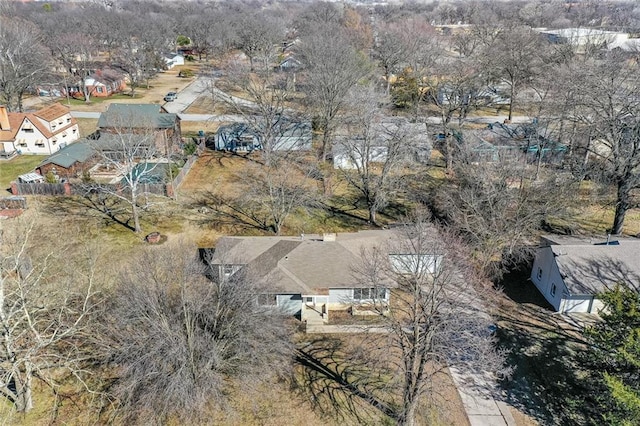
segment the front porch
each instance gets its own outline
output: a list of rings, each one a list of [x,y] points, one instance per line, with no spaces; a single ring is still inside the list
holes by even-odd
[[[307,325],[307,327],[327,324],[329,320],[328,305],[328,296],[302,295],[303,303],[301,314],[301,321]]]

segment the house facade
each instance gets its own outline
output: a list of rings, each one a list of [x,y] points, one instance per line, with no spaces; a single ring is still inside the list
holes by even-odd
[[[530,278],[536,287],[556,311],[562,313],[596,313],[603,308],[603,304],[598,298],[598,294],[611,288],[622,281],[640,282],[640,240],[631,239],[603,240],[588,240],[576,238],[550,237],[543,237],[534,259]]]
[[[184,65],[185,63],[185,56],[180,53],[168,53],[163,55],[163,59],[166,65],[166,69],[171,69],[176,66]]]
[[[119,104],[115,103],[109,105],[107,111],[101,114],[98,123],[99,134],[121,134],[125,133],[138,134],[152,134],[156,152],[163,157],[179,151],[181,139],[181,126],[180,119],[177,114],[167,112],[162,106],[155,104]]]
[[[264,142],[261,138],[260,132],[254,130],[247,123],[233,123],[219,128],[214,137],[214,145],[216,150],[222,150],[236,152],[249,152],[263,149]],[[311,150],[312,142],[312,134],[311,123],[307,122],[296,122],[283,120],[274,127],[273,150],[278,151],[307,151]]]
[[[80,177],[92,167],[94,166],[97,161],[96,150],[92,142],[86,139],[83,139],[60,149],[59,151],[51,155],[41,162],[36,168],[36,172],[43,176],[47,176],[47,173],[52,173],[62,179],[70,179]]]
[[[114,94],[124,92],[126,89],[126,80],[124,75],[118,71],[110,68],[105,68],[103,69],[99,69],[87,77],[85,79],[84,84],[91,96],[100,97],[108,97]]]
[[[69,144],[79,139],[79,129],[76,119],[72,117],[68,108],[58,102],[32,113],[9,113],[4,107],[0,106],[0,151],[4,157],[14,154],[34,154],[45,155],[54,153]]]

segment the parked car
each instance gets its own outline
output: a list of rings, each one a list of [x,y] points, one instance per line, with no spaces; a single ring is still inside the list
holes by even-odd
[[[164,99],[165,102],[171,102],[176,100],[177,98],[177,93],[175,92],[168,92]]]

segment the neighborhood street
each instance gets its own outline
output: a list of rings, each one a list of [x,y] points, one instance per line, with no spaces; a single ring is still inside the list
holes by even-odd
[[[249,101],[231,96],[216,88],[210,89],[210,79],[205,77],[198,77],[182,91],[178,92],[178,98],[172,102],[167,102],[163,104],[164,108],[170,113],[177,113],[182,121],[191,122],[200,122],[204,121],[213,122],[241,122],[246,119],[241,115],[229,114],[222,115],[206,114],[192,114],[184,113],[192,103],[196,101],[200,96],[207,95],[211,95],[212,89],[217,97],[229,99],[236,103],[248,106],[253,104]],[[467,121],[473,123],[487,124],[498,122],[503,122],[508,118],[507,115],[488,116],[476,116],[468,117]],[[72,111],[72,115],[77,118],[92,118],[96,119],[100,117],[100,112]],[[442,122],[440,117],[435,116],[433,117],[426,117],[426,122],[430,125],[438,125]],[[531,122],[531,117],[525,116],[514,116],[512,122],[517,123]]]

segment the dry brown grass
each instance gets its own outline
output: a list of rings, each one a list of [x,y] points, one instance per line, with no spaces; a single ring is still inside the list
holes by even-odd
[[[79,129],[80,137],[83,138],[88,136],[93,133],[97,130],[97,125],[98,119],[88,118],[77,118]]]

